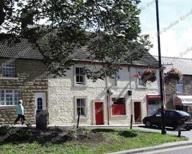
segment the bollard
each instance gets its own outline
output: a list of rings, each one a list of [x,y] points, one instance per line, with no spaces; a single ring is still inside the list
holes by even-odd
[[[79,124],[80,116],[80,112],[78,112],[77,124],[77,128],[79,128]]]
[[[130,129],[132,129],[133,121],[133,115],[131,113],[131,118],[130,125]]]
[[[179,128],[178,133],[178,137],[181,137],[181,130]]]

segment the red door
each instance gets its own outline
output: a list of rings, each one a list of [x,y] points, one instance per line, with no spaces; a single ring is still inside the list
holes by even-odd
[[[141,122],[141,102],[134,102],[134,112],[135,122]]]
[[[101,102],[96,102],[95,105],[95,113],[96,121],[96,125],[103,125],[104,123],[103,109],[103,103]]]

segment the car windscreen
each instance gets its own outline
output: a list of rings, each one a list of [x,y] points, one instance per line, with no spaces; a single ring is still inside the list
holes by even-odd
[[[181,116],[192,116],[188,113],[183,111],[177,111],[178,115]]]

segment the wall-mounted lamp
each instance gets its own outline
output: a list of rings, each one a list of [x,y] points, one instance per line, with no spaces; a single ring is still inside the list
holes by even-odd
[[[128,92],[128,96],[131,96],[132,95],[132,91],[130,90],[128,90],[127,94]]]

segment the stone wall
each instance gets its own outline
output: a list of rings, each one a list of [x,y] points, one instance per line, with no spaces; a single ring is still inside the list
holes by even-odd
[[[66,72],[66,76],[62,78],[53,79],[49,78],[48,83],[48,94],[49,106],[48,110],[49,114],[49,121],[51,125],[75,125],[77,120],[75,109],[76,111],[75,102],[75,98],[81,97],[86,98],[86,108],[87,112],[86,117],[80,117],[80,125],[96,125],[95,116],[95,102],[103,102],[104,107],[104,124],[108,125],[106,90],[106,81],[99,79],[95,82],[86,78],[86,85],[76,85],[74,82],[74,67],[77,66],[81,66],[85,67],[92,68],[92,66],[84,64],[77,64]],[[108,86],[112,92],[110,99],[115,98],[122,97],[126,98],[126,115],[122,115],[116,116],[112,115],[111,110],[112,106],[112,102],[110,100],[109,113],[109,125],[130,125],[130,119],[132,112],[134,116],[134,107],[133,102],[141,102],[141,119],[147,115],[146,95],[158,95],[159,93],[158,82],[150,83],[145,87],[138,87],[137,81],[134,77],[135,71],[136,69],[133,67],[131,67],[129,72],[127,66],[125,66],[119,71],[118,78],[116,86],[114,79],[107,78],[107,82]],[[131,96],[128,96],[127,91],[131,89],[132,91],[132,102],[131,100]]]
[[[47,86],[46,71],[45,67],[42,63],[41,61],[37,60],[17,59],[15,63],[16,67],[16,77],[14,78],[6,78],[1,76],[0,79],[0,89],[4,89],[8,90],[9,89],[13,90],[16,89],[20,90],[21,94],[21,99],[22,99],[24,103],[23,104],[25,109],[25,113],[26,119],[29,122],[34,124],[35,122],[35,104],[34,93],[37,92],[47,92],[48,87]],[[0,106],[0,123],[13,123],[16,117],[16,115],[15,106]],[[4,62],[8,61],[10,59],[2,59],[1,57],[0,61],[0,65]]]
[[[170,109],[174,108],[173,101],[174,94],[175,95],[177,94],[176,87],[177,81],[175,80],[170,80],[169,82],[165,84],[165,88],[166,100],[166,107]],[[183,93],[179,95],[192,95],[192,76],[190,75],[183,75]]]
[[[188,95],[192,95],[192,76],[190,75],[184,75],[183,78],[184,90],[184,94]]]
[[[171,109],[173,108],[173,97],[176,93],[176,87],[177,81],[175,80],[171,80],[167,83],[165,83],[165,96],[166,104],[166,108]]]

